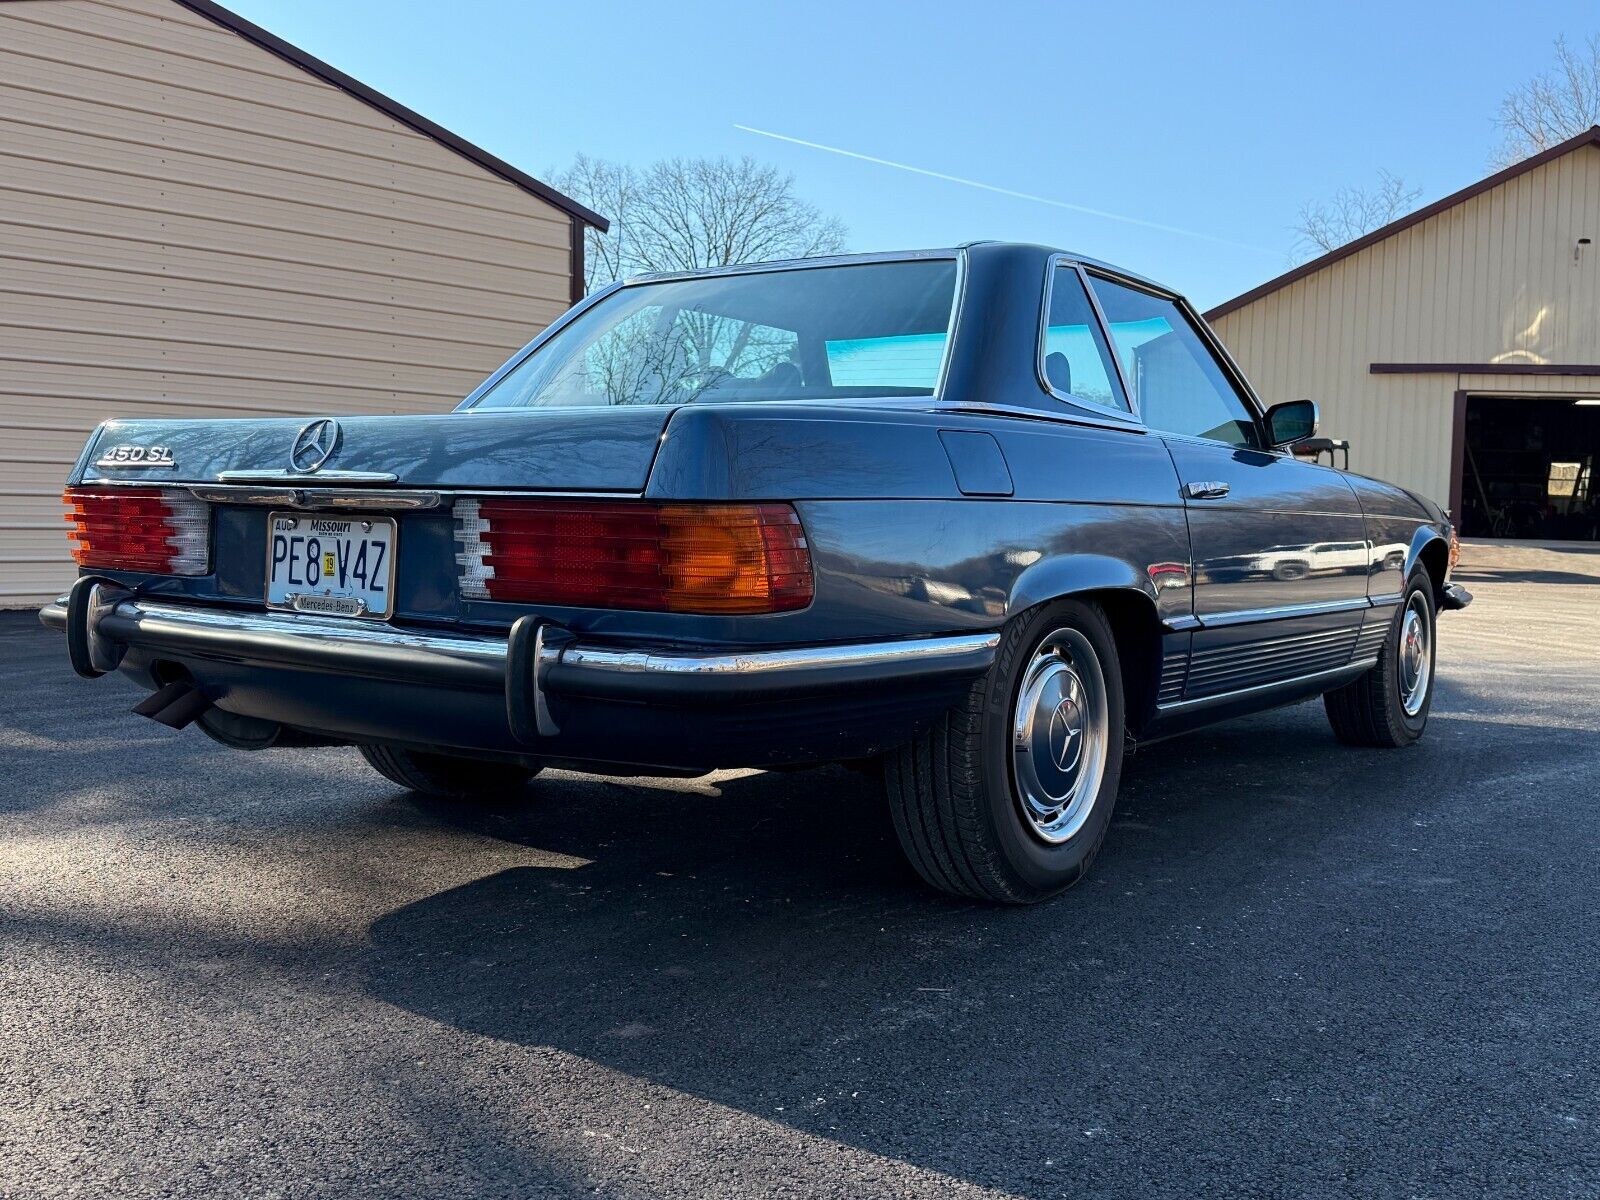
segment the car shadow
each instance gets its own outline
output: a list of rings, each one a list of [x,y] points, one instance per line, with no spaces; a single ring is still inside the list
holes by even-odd
[[[1117,818],[1094,873],[1066,899],[1030,909],[1003,909],[942,897],[920,886],[900,856],[874,780],[841,769],[713,780],[701,796],[630,784],[548,779],[526,813],[468,815],[448,805],[407,796],[421,818],[558,852],[585,866],[508,869],[398,909],[371,926],[367,988],[380,999],[461,1030],[517,1044],[550,1047],[778,1122],[1017,1195],[1059,1195],[1063,1185],[1227,1177],[1224,1144],[1277,1136],[1313,1164],[1324,1128],[1289,1119],[1283,1095],[1324,1104],[1327,1122],[1363,1121],[1387,1038],[1414,1039],[1416,1031],[1363,1028],[1363,1013],[1398,1010],[1460,982],[1416,961],[1418,947],[1461,945],[1460,923],[1436,904],[1401,905],[1358,936],[1370,958],[1358,975],[1329,976],[1328,939],[1347,944],[1362,893],[1427,892],[1435,884],[1368,865],[1373,832],[1411,823],[1416,778],[1453,776],[1451,738],[1408,751],[1407,772],[1396,772],[1394,755],[1336,747],[1317,708],[1304,705],[1143,750],[1129,764]],[[1410,1095],[1386,1097],[1400,1121],[1413,1104],[1421,1130],[1431,1076],[1423,1068]],[[1329,859],[1351,864],[1321,891]]]

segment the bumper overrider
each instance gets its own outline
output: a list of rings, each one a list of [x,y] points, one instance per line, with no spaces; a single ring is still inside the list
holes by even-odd
[[[40,610],[42,623],[65,633],[74,670],[90,678],[118,670],[151,689],[190,682],[221,712],[340,740],[676,770],[829,761],[871,755],[903,741],[953,703],[992,662],[1000,635],[986,632],[864,643],[741,649],[586,642],[560,626],[523,616],[504,634],[401,626],[355,619],[203,606],[138,596],[112,581],[86,576],[65,596]]]

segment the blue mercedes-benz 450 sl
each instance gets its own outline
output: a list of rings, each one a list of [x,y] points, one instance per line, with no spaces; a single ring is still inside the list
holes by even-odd
[[[1106,835],[1127,748],[1224,718],[1322,695],[1335,735],[1351,745],[1402,747],[1422,735],[1433,694],[1436,614],[1470,599],[1449,577],[1453,528],[1435,503],[1402,489],[1294,456],[1316,429],[1315,405],[1300,399],[1266,408],[1194,309],[1168,289],[1099,262],[1034,246],[982,242],[951,250],[817,259],[630,280],[579,304],[446,415],[283,419],[108,421],[92,435],[65,492],[79,579],[41,618],[65,633],[73,668],[90,677],[118,670],[150,691],[135,711],[241,749],[348,743],[397,785],[452,797],[506,799],[548,763],[625,775],[849,762],[878,767],[909,860],[935,888],[994,901],[1038,901],[1077,881]]]

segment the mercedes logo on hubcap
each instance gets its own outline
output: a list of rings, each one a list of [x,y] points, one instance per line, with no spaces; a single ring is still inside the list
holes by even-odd
[[[290,467],[298,472],[311,473],[321,468],[336,451],[341,439],[341,427],[335,419],[325,418],[308,423],[300,429],[292,445],[290,456]]]
[[[1071,698],[1063,698],[1051,716],[1049,739],[1051,756],[1058,770],[1066,772],[1074,767],[1080,752],[1083,728],[1082,712],[1078,704]]]

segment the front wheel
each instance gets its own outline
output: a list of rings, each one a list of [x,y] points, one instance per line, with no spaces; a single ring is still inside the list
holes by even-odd
[[[505,803],[517,798],[537,769],[506,763],[416,751],[393,746],[368,744],[359,746],[360,752],[370,766],[392,782],[410,790],[430,795],[485,804]]]
[[[1354,681],[1324,695],[1325,710],[1337,740],[1355,746],[1398,748],[1414,743],[1424,732],[1433,696],[1435,653],[1435,609],[1431,578],[1422,570],[1412,575],[1375,666]]]
[[[1123,757],[1124,699],[1115,641],[1102,611],[1092,603],[1060,601],[1031,610],[1007,625],[991,669],[973,685],[964,702],[944,714],[930,731],[885,758],[884,775],[896,831],[907,857],[926,882],[946,892],[995,902],[1032,903],[1053,896],[1081,879],[1097,852],[1111,820]]]

